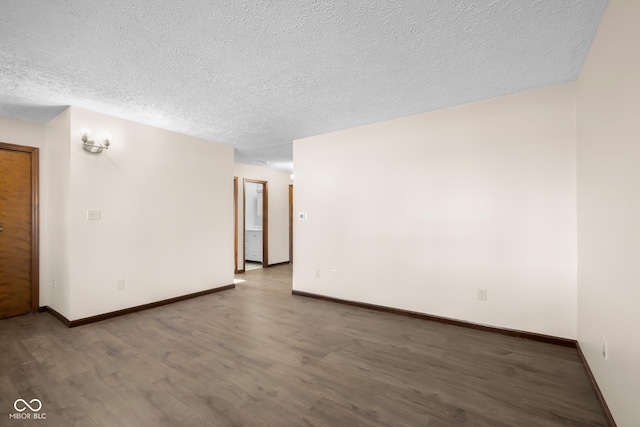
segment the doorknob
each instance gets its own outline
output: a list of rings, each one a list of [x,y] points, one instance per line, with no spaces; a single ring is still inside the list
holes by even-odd
[[[3,232],[4,229],[2,225],[0,225],[0,232]]]

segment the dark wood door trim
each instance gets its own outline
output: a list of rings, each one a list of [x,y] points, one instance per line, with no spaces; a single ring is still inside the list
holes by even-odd
[[[30,154],[31,164],[31,313],[38,312],[39,308],[39,149],[36,147],[30,147],[0,142],[0,149],[10,151],[25,152]]]
[[[263,267],[269,267],[268,256],[268,182],[264,180],[263,185],[263,221]]]
[[[242,202],[243,206],[242,213],[242,240],[243,244],[242,263],[242,270],[246,272],[246,179],[243,178],[243,192],[242,196],[243,196]]]
[[[293,263],[293,196],[294,198],[293,189],[293,184],[290,184],[289,187],[289,263]]]
[[[236,274],[240,273],[238,266],[238,212],[238,177],[234,177],[233,182],[233,202],[234,224],[234,273]]]
[[[262,243],[263,247],[263,267],[269,267],[268,260],[268,181],[257,180],[244,178],[243,181],[243,225],[242,229],[243,235],[243,243],[246,238],[246,183],[254,183],[263,185],[262,229],[263,239]],[[243,269],[246,269],[246,258],[243,253]],[[244,252],[247,249],[243,245]]]

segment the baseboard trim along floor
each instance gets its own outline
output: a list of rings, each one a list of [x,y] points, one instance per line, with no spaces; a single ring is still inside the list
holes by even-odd
[[[290,264],[290,261],[284,261],[282,262],[275,263],[271,264],[268,264],[267,268],[274,267],[284,265]]]
[[[224,286],[175,297],[137,306],[97,315],[75,320],[70,320],[49,306],[40,307],[40,312],[48,312],[63,323],[65,325],[70,328],[97,322],[116,317],[149,309],[210,294],[235,288],[235,284],[232,284]]]
[[[586,359],[578,342],[576,342],[576,347],[581,360],[586,371],[588,377],[597,396],[598,400],[605,415],[609,423],[610,427],[617,427],[616,423],[601,391],[597,383],[589,365]]]
[[[617,426],[589,366],[587,361],[577,341],[570,339],[530,332],[486,325],[439,316],[379,305],[341,299],[302,291],[292,290],[293,295],[317,299],[335,303],[348,305],[372,310],[379,311],[431,321],[500,334],[515,337],[567,347],[573,348],[577,350],[581,359],[585,370],[606,417],[611,427]]]

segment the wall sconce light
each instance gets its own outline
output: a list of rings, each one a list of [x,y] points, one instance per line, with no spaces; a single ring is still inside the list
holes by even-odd
[[[105,133],[101,136],[102,143],[98,143],[94,141],[89,139],[92,133],[90,129],[84,128],[80,131],[83,149],[91,153],[101,153],[105,149],[109,148],[110,144],[111,134]]]

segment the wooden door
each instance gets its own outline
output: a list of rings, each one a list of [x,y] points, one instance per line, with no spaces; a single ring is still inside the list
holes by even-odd
[[[37,186],[38,148],[24,147],[0,143],[0,318],[8,317],[36,311],[38,307],[38,297],[37,204]]]

